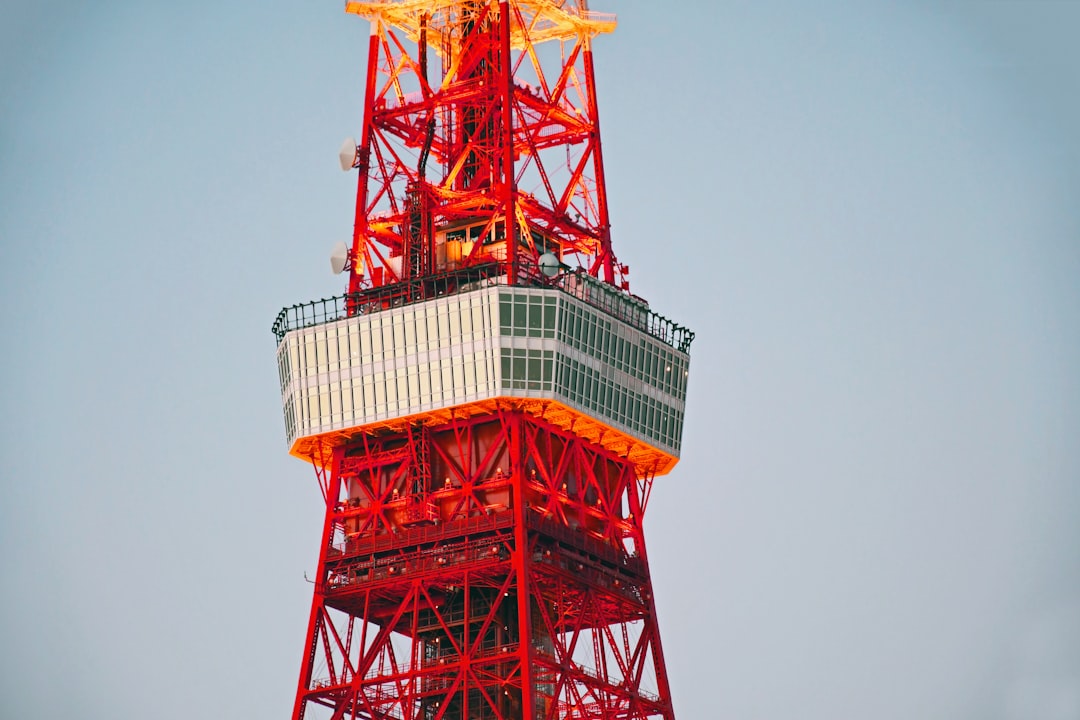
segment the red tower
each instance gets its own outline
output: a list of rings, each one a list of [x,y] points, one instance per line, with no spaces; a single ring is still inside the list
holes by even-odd
[[[388,0],[345,5],[371,22],[362,134],[342,147],[342,168],[359,170],[353,241],[335,260],[335,269],[349,271],[347,294],[284,309],[274,324],[289,452],[313,464],[326,502],[320,556],[293,717],[423,720],[673,718],[641,524],[653,482],[676,464],[680,445],[692,333],[653,312],[645,301],[632,295],[611,247],[591,49],[594,36],[614,30],[615,17],[589,12],[583,0]]]

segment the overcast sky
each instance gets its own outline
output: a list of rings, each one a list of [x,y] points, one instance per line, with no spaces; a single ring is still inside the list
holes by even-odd
[[[621,27],[594,46],[616,253],[631,267],[632,289],[660,312],[695,329],[683,462],[654,491],[645,527],[677,717],[741,720],[1080,720],[1080,131],[1080,3],[1064,1],[596,2],[593,9],[618,12]],[[6,2],[0,17],[0,428],[0,718],[287,718],[295,693],[321,522],[319,492],[310,468],[287,456],[270,325],[281,306],[342,292],[326,261],[331,245],[350,236],[355,178],[336,169],[341,138],[359,134],[367,25],[336,2]]]

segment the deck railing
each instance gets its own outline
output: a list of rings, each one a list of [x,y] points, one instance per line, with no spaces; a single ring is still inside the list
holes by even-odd
[[[271,328],[279,344],[290,331],[334,322],[350,316],[371,314],[385,310],[426,301],[441,296],[462,294],[506,283],[505,268],[502,263],[490,263],[418,279],[405,281],[363,291],[294,305],[281,310]],[[624,291],[594,278],[581,270],[563,274],[549,281],[531,272],[523,272],[519,287],[542,287],[558,289],[614,317],[683,352],[688,352],[695,335],[692,331],[649,309],[646,303]]]

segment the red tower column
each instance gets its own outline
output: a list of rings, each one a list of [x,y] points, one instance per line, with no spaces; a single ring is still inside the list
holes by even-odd
[[[616,22],[571,0],[387,0],[346,5],[372,22],[361,142],[344,150],[344,166],[360,170],[347,295],[285,308],[274,324],[289,452],[315,465],[326,504],[320,555],[293,717],[454,720],[674,718],[641,524],[654,478],[670,471],[679,456],[692,335],[632,295],[611,249],[590,43]]]

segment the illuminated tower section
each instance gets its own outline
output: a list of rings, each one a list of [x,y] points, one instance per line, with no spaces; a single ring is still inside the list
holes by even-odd
[[[291,454],[314,464],[325,501],[325,523],[293,717],[450,720],[605,718],[674,718],[641,525],[653,481],[678,462],[692,333],[659,315],[632,294],[610,242],[591,49],[594,36],[614,30],[615,20],[569,0],[390,0],[345,5],[371,22],[362,135],[342,148],[342,166],[359,174],[352,244],[335,259],[335,269],[349,271],[345,295],[284,309],[274,324],[287,436]]]

